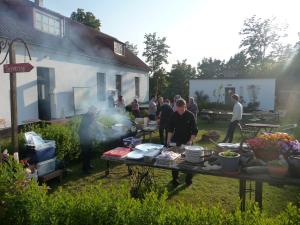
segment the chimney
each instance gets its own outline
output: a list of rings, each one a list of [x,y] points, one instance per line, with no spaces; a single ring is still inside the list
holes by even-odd
[[[43,4],[44,0],[35,0],[35,4],[40,7],[43,7]]]

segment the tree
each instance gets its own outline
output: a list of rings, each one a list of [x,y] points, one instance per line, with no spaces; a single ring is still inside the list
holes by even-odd
[[[199,77],[210,78],[216,78],[223,77],[223,73],[225,68],[225,64],[224,60],[214,59],[210,58],[203,58],[202,61],[197,64],[197,68],[198,74]]]
[[[169,82],[168,92],[168,96],[172,97],[176,95],[177,94],[181,95],[183,97],[188,97],[189,95],[189,80],[191,79],[195,79],[196,77],[196,69],[189,64],[187,64],[186,60],[181,61],[183,62],[177,61],[177,63],[172,65],[172,68],[168,78]]]
[[[76,12],[72,12],[71,17],[69,17],[73,20],[83,24],[92,28],[96,30],[100,31],[101,24],[100,20],[96,18],[92,12],[85,12],[84,9],[80,9],[78,8]]]
[[[225,74],[228,74],[234,76],[234,77],[246,75],[248,73],[249,61],[247,58],[246,54],[242,51],[236,54],[227,61],[225,65]]]
[[[150,77],[149,82],[150,92],[150,96],[154,95],[155,96],[165,96],[167,91],[168,85],[168,74],[164,68],[161,68],[153,74],[154,75]]]
[[[131,51],[131,52],[137,56],[139,52],[138,53],[138,49],[137,45],[131,44],[130,42],[126,41],[125,44],[126,48]]]
[[[146,61],[151,69],[153,74],[153,78],[155,75],[156,83],[152,82],[154,86],[150,86],[151,89],[152,87],[155,91],[155,95],[157,96],[159,92],[159,81],[164,79],[160,76],[164,76],[164,73],[158,73],[164,63],[168,64],[167,58],[170,53],[169,48],[170,48],[166,43],[166,37],[161,38],[157,37],[156,33],[148,33],[150,34],[145,34],[145,40],[144,42],[146,46],[143,53],[143,56],[146,57]]]
[[[275,23],[275,18],[265,19],[257,18],[255,15],[250,18],[246,19],[242,28],[239,34],[243,36],[243,38],[240,44],[240,48],[244,51],[252,67],[257,70],[262,71],[264,67],[277,61],[278,61],[285,50],[287,46],[284,46],[281,42],[283,38],[287,36],[286,32],[287,26],[279,25]]]

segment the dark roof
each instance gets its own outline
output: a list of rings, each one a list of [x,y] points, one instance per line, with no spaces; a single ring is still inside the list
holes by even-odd
[[[5,38],[12,39],[19,37],[25,40],[28,44],[41,46],[58,51],[62,51],[68,54],[72,54],[85,55],[97,61],[119,65],[146,71],[150,71],[150,68],[140,59],[129,50],[125,49],[125,56],[118,55],[114,53],[113,43],[116,41],[122,43],[122,42],[115,38],[106,34],[93,29],[70,19],[50,10],[38,6],[34,3],[28,0],[0,0],[0,37]],[[65,33],[63,37],[57,37],[53,35],[42,32],[34,28],[33,23],[33,8],[37,9],[65,20]]]

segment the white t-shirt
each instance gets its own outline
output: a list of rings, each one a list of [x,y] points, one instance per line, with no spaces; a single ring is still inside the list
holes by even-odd
[[[233,113],[232,117],[231,122],[238,120],[238,121],[242,120],[243,108],[242,104],[240,102],[236,102],[234,105],[233,109]]]

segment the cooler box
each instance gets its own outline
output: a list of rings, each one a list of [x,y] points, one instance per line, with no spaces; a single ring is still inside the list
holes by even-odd
[[[42,162],[37,163],[37,172],[38,176],[42,176],[52,172],[55,171],[56,163],[56,157],[53,158]]]
[[[25,132],[26,148],[28,153],[33,162],[37,163],[51,159],[55,157],[55,152],[56,148],[55,141],[49,140],[44,140],[38,135],[34,132],[27,132],[26,134]]]

